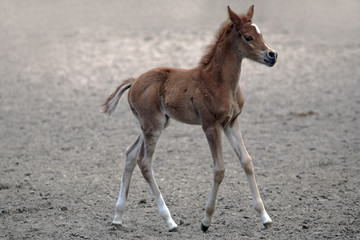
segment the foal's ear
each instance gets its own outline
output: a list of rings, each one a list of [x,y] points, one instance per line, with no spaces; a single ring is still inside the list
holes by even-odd
[[[233,24],[236,24],[240,22],[240,19],[238,15],[230,9],[229,5],[228,8],[229,17],[230,19]]]
[[[249,20],[251,20],[253,16],[254,10],[254,5],[252,5],[249,9],[247,13],[247,16]]]

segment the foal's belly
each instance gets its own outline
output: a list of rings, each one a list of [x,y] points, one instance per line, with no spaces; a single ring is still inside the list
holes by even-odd
[[[164,81],[159,93],[159,98],[163,109],[166,114],[170,117],[178,121],[189,124],[200,124],[200,119],[197,110],[194,105],[194,102],[196,87],[194,84],[193,78],[194,70],[178,69],[170,69],[166,69],[168,73],[166,81]]]
[[[192,100],[193,102],[192,96],[185,96],[187,95],[179,96],[175,97],[174,95],[170,96],[167,96],[162,98],[161,103],[162,101],[162,106],[165,112],[169,117],[181,122],[189,124],[200,124],[200,121],[199,116],[194,106]]]

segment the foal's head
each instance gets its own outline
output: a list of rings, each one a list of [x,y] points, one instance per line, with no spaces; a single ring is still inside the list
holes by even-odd
[[[241,57],[245,57],[260,63],[262,63],[270,67],[274,66],[276,62],[277,58],[277,53],[273,50],[268,47],[264,42],[262,35],[258,27],[251,21],[254,11],[254,4],[249,9],[246,15],[242,15],[240,16],[235,13],[228,7],[229,16],[233,27],[233,31],[236,33],[235,46],[237,50]]]

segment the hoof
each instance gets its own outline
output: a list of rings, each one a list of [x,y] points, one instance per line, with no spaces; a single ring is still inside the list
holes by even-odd
[[[267,222],[269,223],[265,223],[263,224],[266,230],[267,229],[274,227],[273,226],[272,222]]]
[[[122,224],[112,223],[111,226],[112,226],[114,230],[120,230],[122,228]]]
[[[179,232],[179,230],[176,226],[175,228],[169,230],[169,232]]]
[[[202,223],[201,225],[201,229],[204,233],[205,232],[208,230],[209,226],[204,226]]]

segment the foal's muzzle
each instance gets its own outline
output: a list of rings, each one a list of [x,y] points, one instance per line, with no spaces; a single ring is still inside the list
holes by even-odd
[[[266,65],[270,67],[274,66],[277,60],[277,56],[278,56],[277,52],[273,51],[269,49],[267,50],[265,50],[265,52],[263,60]]]

